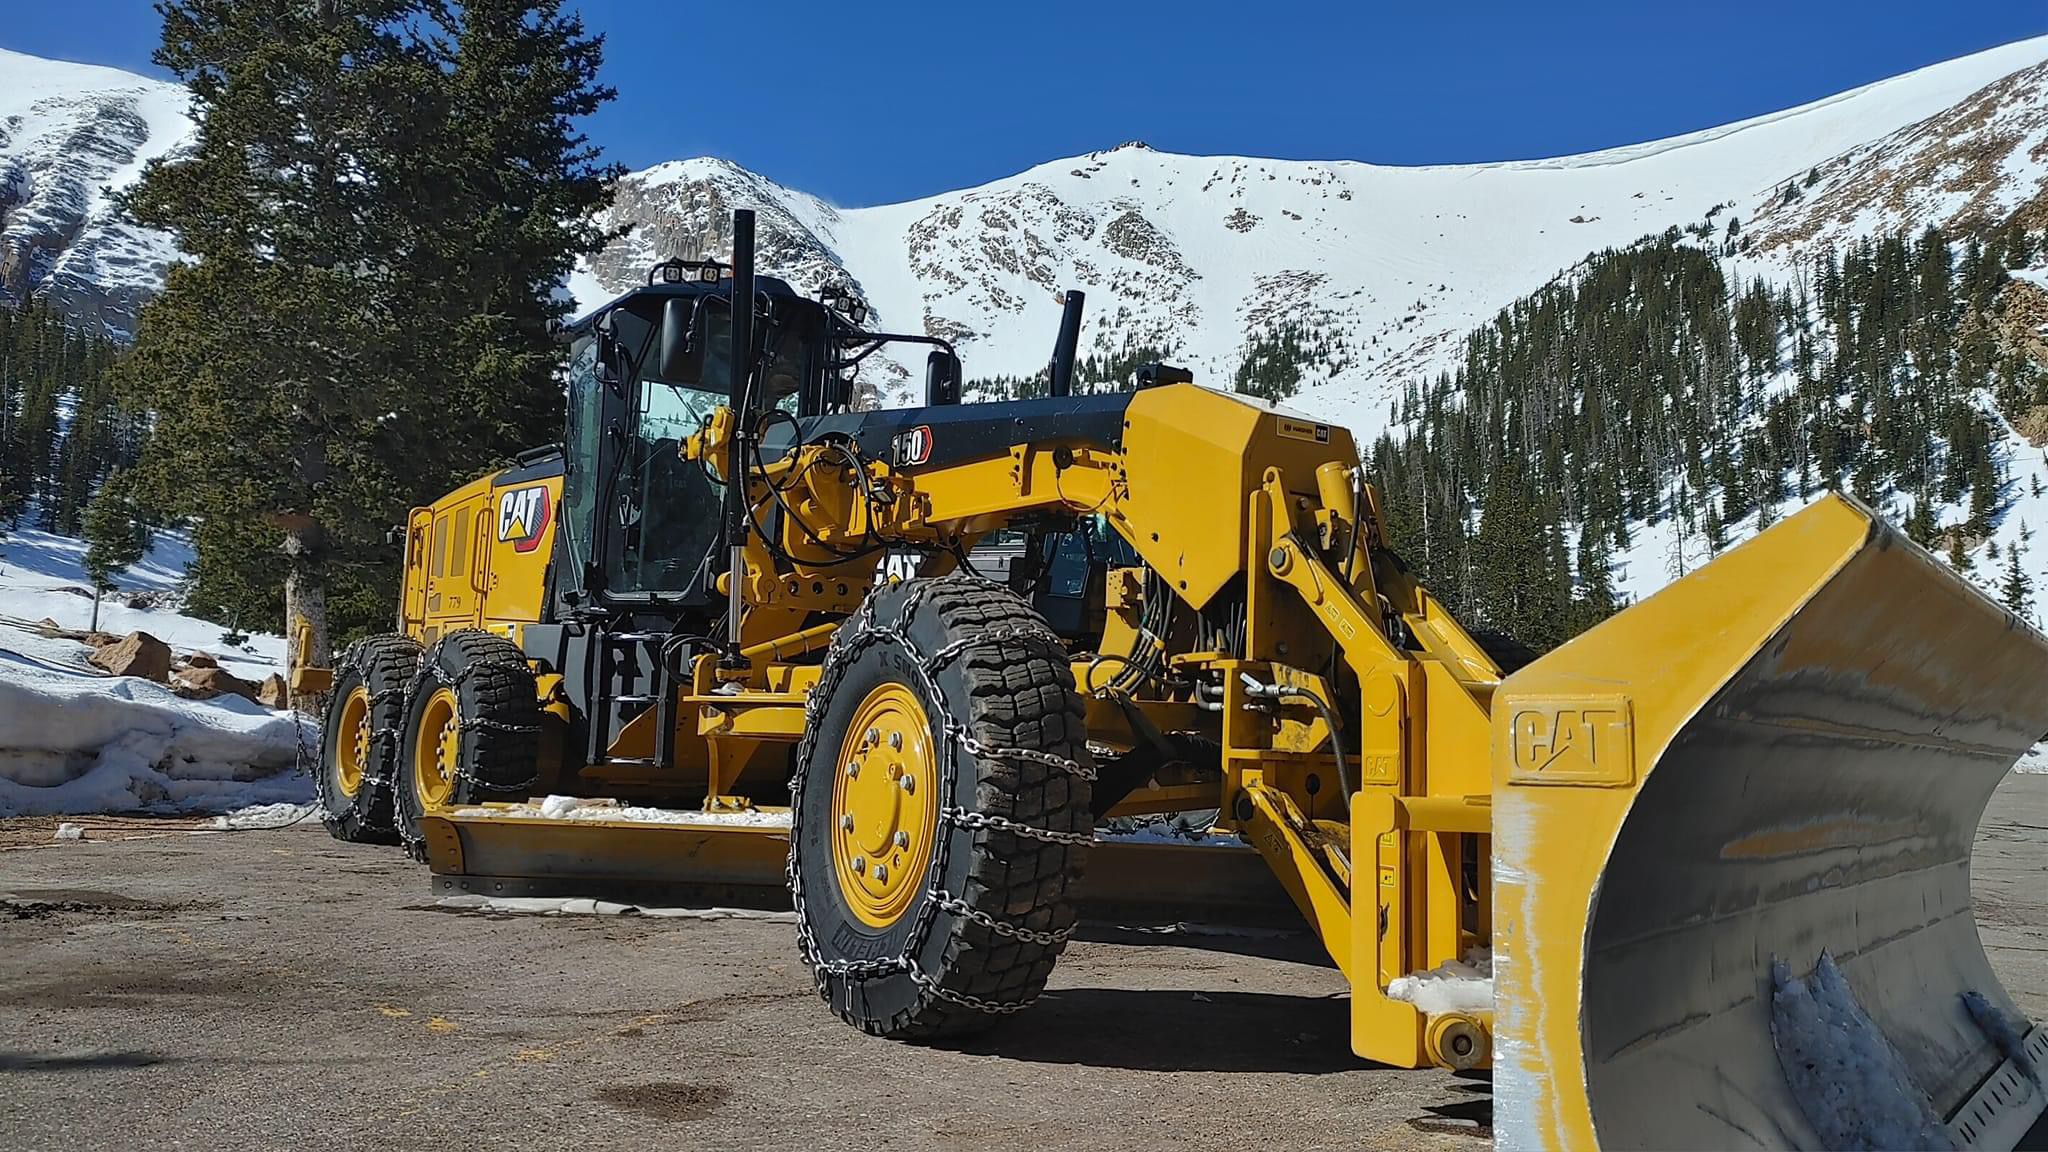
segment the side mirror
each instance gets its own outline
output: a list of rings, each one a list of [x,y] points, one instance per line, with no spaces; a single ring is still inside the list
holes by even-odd
[[[959,404],[961,392],[961,363],[957,355],[942,349],[935,349],[928,355],[925,378],[925,401],[928,406]]]
[[[695,385],[700,382],[705,359],[704,316],[696,301],[688,297],[671,297],[664,302],[659,339],[657,370],[663,382],[680,385]]]

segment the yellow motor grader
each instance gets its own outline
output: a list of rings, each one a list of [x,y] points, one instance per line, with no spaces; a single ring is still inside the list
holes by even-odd
[[[942,339],[869,331],[857,300],[812,300],[753,268],[753,217],[735,213],[733,263],[672,261],[571,329],[566,440],[411,514],[399,631],[356,644],[336,666],[323,756],[322,812],[337,837],[404,841],[451,891],[686,882],[714,897],[772,894],[797,910],[796,944],[832,1011],[878,1037],[929,1038],[1023,1009],[1040,994],[1086,899],[1162,897],[1196,907],[1291,902],[1348,980],[1353,1050],[1384,1065],[1493,1069],[1499,1143],[1529,1148],[2012,1147],[2042,1112],[2048,1033],[2023,1019],[1986,963],[1971,911],[1972,834],[1997,781],[2048,728],[2048,642],[1851,500],[1831,495],[1552,653],[1513,670],[1450,617],[1387,544],[1381,507],[1346,430],[1194,385],[1185,370],[1147,365],[1132,392],[1072,394],[1080,293],[1070,293],[1045,398],[961,404],[959,359]],[[881,346],[929,344],[923,407],[855,412],[850,377]],[[1094,830],[1116,817],[1215,809],[1215,834],[1251,849],[1103,842]],[[1390,985],[1488,950],[1492,1009],[1389,994]],[[977,570],[975,548],[1001,532],[1023,541],[1002,580]],[[1258,863],[1252,885],[1217,858]]]

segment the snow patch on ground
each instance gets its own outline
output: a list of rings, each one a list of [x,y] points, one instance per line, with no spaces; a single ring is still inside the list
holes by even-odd
[[[2048,775],[2048,743],[2035,745],[2031,751],[2020,758],[2013,770],[2020,773]]]
[[[230,695],[204,701],[183,700],[162,686],[135,678],[108,678],[60,668],[0,647],[0,817],[108,812],[184,814],[230,811],[265,804],[305,804],[313,798],[313,781],[294,770],[300,742],[317,749],[319,738],[313,724]]]
[[[264,830],[288,827],[316,817],[318,810],[317,803],[278,802],[248,806],[215,817],[207,827],[212,830]]]
[[[1388,985],[1387,994],[1389,998],[1410,1003],[1426,1014],[1491,1011],[1494,1005],[1491,949],[1477,948],[1467,952],[1462,960],[1448,961],[1432,969],[1397,978]]]
[[[722,907],[694,908],[640,906],[579,897],[500,897],[480,895],[452,895],[436,900],[436,908],[489,913],[556,916],[565,915],[616,915],[674,919],[716,920],[739,919],[786,923],[795,923],[795,912]]]

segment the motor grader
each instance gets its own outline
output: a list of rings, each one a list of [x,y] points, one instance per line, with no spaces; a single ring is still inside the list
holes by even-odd
[[[1381,502],[1345,429],[1193,385],[1185,371],[1151,364],[1129,392],[1073,394],[1080,293],[1070,294],[1044,398],[961,404],[959,358],[943,339],[869,331],[857,301],[810,299],[754,269],[752,213],[734,214],[732,264],[674,261],[570,329],[566,440],[411,513],[399,631],[355,644],[335,667],[323,758],[322,814],[337,837],[403,840],[451,891],[685,882],[714,899],[770,892],[797,911],[796,944],[832,1011],[871,1034],[914,1041],[1025,1009],[1042,991],[1088,897],[1152,895],[1195,909],[1284,901],[1347,977],[1353,1050],[1384,1065],[1493,1069],[1498,1141],[1526,1148],[1877,1146],[1892,1138],[2010,1148],[2041,1113],[2048,1034],[2024,1021],[1987,965],[1972,915],[1968,864],[1977,820],[2002,774],[2048,727],[2048,643],[1850,499],[1833,494],[1518,671],[1455,622],[1388,544]],[[929,344],[923,407],[854,411],[851,376],[879,348]],[[1493,1010],[1446,1009],[1388,986],[1488,948]],[[1100,842],[1106,818],[1214,808],[1217,847]],[[975,548],[1000,531],[1025,539],[1003,580],[976,570]],[[1247,887],[1216,859],[1256,862],[1264,886]]]

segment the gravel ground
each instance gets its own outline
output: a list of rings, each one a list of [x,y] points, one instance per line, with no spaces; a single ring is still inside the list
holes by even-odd
[[[23,1149],[564,1147],[1142,1149],[1254,1140],[1264,1148],[1475,1149],[1489,1136],[1490,1096],[1485,1080],[1362,1067],[1349,1055],[1343,981],[1302,939],[1147,937],[1098,930],[1073,943],[1040,1005],[974,1041],[946,1049],[874,1041],[841,1024],[815,1000],[784,922],[499,915],[434,908],[421,870],[391,850],[335,844],[317,826],[205,835],[178,823],[107,822],[108,838],[50,845],[54,821],[1,822],[0,925],[0,1146]],[[2011,993],[2033,1019],[2048,1017],[2048,776],[2010,777],[1980,834],[1977,887],[1983,938]]]

